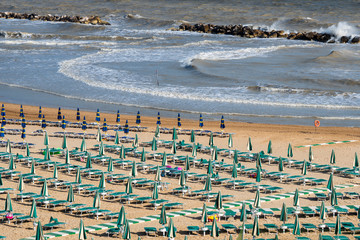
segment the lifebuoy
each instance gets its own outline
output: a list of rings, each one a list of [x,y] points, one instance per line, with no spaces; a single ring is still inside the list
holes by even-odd
[[[320,121],[319,120],[315,120],[314,123],[315,127],[319,127],[320,125]]]

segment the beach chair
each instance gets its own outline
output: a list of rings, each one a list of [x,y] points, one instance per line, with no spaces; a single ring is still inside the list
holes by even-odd
[[[175,207],[180,207],[181,206],[183,208],[184,203],[174,202],[170,203],[166,203],[164,204],[165,208],[167,208],[171,209]]]
[[[200,230],[199,226],[187,226],[187,230],[188,230],[190,236],[190,233],[194,233],[194,232],[198,233]]]
[[[324,193],[315,193],[315,197],[317,198],[317,201],[326,201],[328,197],[329,196]]]
[[[301,237],[296,237],[296,240],[311,240],[311,239],[307,237],[303,237],[299,236]]]
[[[237,227],[235,225],[231,224],[222,224],[222,226],[227,233],[229,233],[229,231],[234,231],[236,234]]]
[[[65,225],[64,226],[67,224],[64,222],[59,222],[57,218],[50,217],[50,219],[49,223],[43,225],[43,228],[49,228],[51,229]]]
[[[114,228],[109,228],[106,232],[106,233],[108,236],[109,238],[109,236],[118,235],[120,234],[120,228],[116,227]]]
[[[225,219],[225,220],[229,220],[227,219],[231,217],[235,218],[235,217],[237,213],[238,212],[232,211],[234,210],[225,209],[225,212],[223,216]]]
[[[268,230],[269,234],[272,230],[275,230],[276,233],[278,230],[278,226],[275,224],[264,224],[264,227]]]
[[[356,192],[345,192],[345,194],[347,197],[352,199],[357,198],[359,201],[360,197],[360,194]]]
[[[146,235],[154,234],[152,235],[157,236],[157,228],[155,227],[144,227],[144,228]]]
[[[352,222],[341,222],[342,227],[346,228],[345,229],[350,231],[353,232],[354,235],[355,233],[360,231],[360,227],[356,227]]]
[[[346,236],[342,235],[336,235],[338,236],[334,236],[333,239],[334,240],[348,240],[350,239]]]
[[[313,231],[317,230],[317,226],[313,224],[309,223],[304,223],[303,222],[302,227],[308,231],[306,232],[312,231],[310,230],[315,230]]]

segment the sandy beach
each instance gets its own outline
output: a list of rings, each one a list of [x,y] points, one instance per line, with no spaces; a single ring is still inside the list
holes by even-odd
[[[288,125],[261,124],[238,122],[230,122],[225,120],[226,127],[224,132],[233,134],[234,149],[245,152],[249,136],[251,137],[254,153],[267,150],[269,140],[272,141],[273,155],[286,157],[289,142],[293,147],[294,159],[301,160],[308,159],[309,148],[300,146],[349,140],[357,140],[353,142],[313,146],[314,159],[312,163],[321,164],[329,164],[332,149],[336,154],[336,166],[352,168],[355,154],[360,146],[360,129],[347,127],[316,127]],[[51,216],[55,217],[66,224],[65,228],[45,230],[44,233],[67,229],[77,228],[81,218],[87,226],[116,221],[101,217],[97,220],[86,215],[81,216],[65,212],[63,207],[47,208],[39,205],[37,209],[39,218],[42,224],[48,223]],[[163,181],[169,183],[168,188],[159,192],[159,198],[175,202],[183,203],[184,210],[196,207],[202,207],[204,202],[209,206],[214,206],[214,199],[208,201],[195,197],[172,193],[173,188],[179,187],[179,177],[164,177]],[[187,226],[202,226],[199,213],[193,215],[174,217],[174,224],[178,231],[175,239],[182,239],[186,236],[190,239],[212,239],[208,233],[204,236],[200,234],[192,234],[188,235]],[[34,236],[33,222],[25,222],[21,224],[3,222],[0,226],[0,234],[10,239],[17,239]],[[160,213],[160,207],[156,210],[147,203],[126,203],[124,204],[127,219],[143,217]],[[234,190],[226,185],[213,185],[213,191],[235,196],[223,203],[253,199],[256,193],[252,188]],[[152,117],[141,116],[141,126],[148,128],[143,132],[130,132],[128,136],[133,137],[138,133],[139,143],[153,140],[156,124],[156,111]],[[263,177],[261,184],[281,187],[280,193],[292,192],[296,189],[303,190],[318,187],[326,187],[326,183],[322,185],[305,185],[294,182],[282,182]],[[30,136],[33,131],[41,129],[39,125],[28,125],[26,127],[26,142],[36,144],[30,149],[32,157],[44,158],[39,150],[44,148],[44,136]],[[144,227],[162,228],[158,221],[153,221],[130,225],[132,239],[166,239],[160,235],[156,237],[145,235]],[[266,223],[273,223],[280,226],[279,212],[275,212],[275,216],[260,217],[259,224],[261,232],[259,238],[274,238],[275,232],[268,233],[262,225]],[[11,195],[14,212],[27,215],[30,211],[31,201],[22,202],[15,199],[19,191],[15,190]],[[64,131],[59,127],[47,127],[46,129],[50,137],[49,147],[61,148],[63,137],[51,137],[52,133]],[[118,212],[123,204],[118,200],[101,199],[101,208],[114,212]],[[5,103],[6,118],[19,119],[20,105]],[[23,105],[26,120],[37,120],[39,106]],[[49,187],[50,197],[60,200],[66,200],[68,189]],[[281,208],[284,201],[290,208],[292,204],[292,197],[285,200],[278,200],[262,203],[261,208]],[[320,206],[321,202],[316,200],[313,194],[300,196],[300,206]],[[334,184],[360,184],[359,178],[353,178],[334,174]],[[83,203],[87,206],[92,206],[93,200],[93,194],[82,194],[75,193],[75,203]],[[42,112],[46,117],[46,121],[57,121],[57,115],[58,109],[42,107]],[[328,180],[331,171],[312,171],[308,169],[307,177],[312,177]],[[88,232],[88,239],[112,239],[115,237],[107,237],[106,230]],[[220,132],[220,121],[208,121],[204,120],[204,130]],[[149,197],[152,193],[152,187],[134,187],[134,193],[142,197]],[[199,129],[198,121],[181,119],[182,129]],[[161,127],[172,128],[177,126],[177,118],[161,118]],[[119,192],[125,191],[126,183],[106,183],[106,189],[113,190]],[[12,179],[3,177],[3,187],[17,188],[19,181],[17,176]],[[25,192],[40,193],[42,184],[25,183]],[[52,177],[53,170],[37,165],[36,174],[45,177]],[[76,122],[76,110],[61,109],[67,121]],[[116,114],[102,113],[100,108],[101,120],[106,118],[107,124],[112,125],[116,124]],[[75,172],[69,173],[65,171],[59,170],[59,179],[72,182],[75,178]],[[240,227],[239,212],[235,218],[230,217],[227,221],[222,219],[218,222],[218,226],[222,229],[221,224],[229,223]],[[356,226],[359,222],[353,210],[349,215],[341,214],[341,221],[353,222]],[[82,138],[67,138],[68,147],[69,151],[81,145]],[[204,181],[192,180],[188,179],[187,185],[193,190],[203,189]],[[228,148],[228,138],[214,137],[214,144],[219,148]],[[97,155],[98,151],[93,146],[99,143],[93,138],[85,140],[89,151],[93,155]],[[322,222],[317,214],[315,217],[300,217],[300,223],[306,222],[318,225]],[[128,120],[130,126],[135,126],[136,115],[121,115],[121,126]],[[360,201],[345,197],[338,199],[339,205],[360,204]],[[269,172],[278,171],[278,165],[263,161],[262,168]],[[80,110],[82,119],[84,115],[88,123],[95,122],[95,112],[85,112]],[[15,170],[24,173],[30,173],[30,165],[18,162]],[[137,178],[154,179],[155,174],[139,169]],[[284,172],[294,175],[301,175],[301,168],[294,167],[284,167]],[[209,136],[196,136],[196,142],[208,147]],[[129,175],[131,168],[122,168],[117,165],[113,173]],[[301,236],[317,239],[318,231],[307,232],[303,228]],[[81,183],[98,185],[99,178],[90,179],[84,175]],[[5,140],[9,139],[13,142],[22,142],[20,135],[12,135],[6,134]],[[231,170],[220,170],[218,175],[222,178],[231,178]],[[256,182],[253,178],[239,172],[238,179],[250,182]],[[279,239],[295,239],[295,236],[288,232],[278,234]],[[206,173],[206,167],[192,167],[190,171],[196,173]],[[219,162],[224,158],[224,163],[232,164],[234,158],[227,156],[219,156]],[[247,168],[255,168],[255,161],[245,161],[241,164]],[[92,167],[107,172],[107,164],[103,165],[94,163]],[[50,160],[65,163],[64,156],[54,155]],[[190,142],[190,135],[179,134],[179,141]],[[359,187],[339,189],[339,192],[353,191],[360,192]],[[12,153],[25,155],[25,149],[12,148]],[[219,239],[228,239],[229,233],[221,229]],[[171,140],[172,134],[161,134],[159,140]],[[148,164],[161,165],[161,160],[147,159]],[[20,129],[21,125],[7,124],[5,129]],[[85,166],[84,162],[71,158],[71,164]],[[105,152],[106,156],[119,159],[118,153]],[[191,152],[178,149],[177,155],[191,155]],[[210,159],[210,154],[199,153],[197,158]],[[9,160],[1,160],[0,167],[7,168],[9,164]],[[159,147],[157,152],[165,152],[170,154],[170,148]],[[6,194],[1,194],[0,199],[0,205],[3,209]],[[66,128],[67,132],[84,132],[78,128]],[[68,235],[61,239],[77,239],[78,235]],[[86,130],[87,134],[96,134],[97,128]],[[330,214],[326,222],[335,222],[336,218]],[[127,160],[139,162],[141,159],[128,156]],[[350,232],[343,231],[348,238],[354,239]],[[294,223],[294,216],[290,216],[287,223]],[[276,193],[261,193],[261,198]],[[173,167],[184,167],[184,165],[169,163]],[[107,135],[115,135],[114,130],[108,130]],[[251,229],[245,237],[251,240]],[[131,147],[133,143],[124,143],[124,147]],[[152,152],[150,147],[146,147],[145,151]],[[170,209],[168,212],[182,210],[181,209]],[[246,223],[252,223],[253,219],[249,218]],[[325,206],[331,206],[328,199]],[[124,132],[119,132],[120,136],[124,136]],[[333,236],[333,232],[324,233]],[[105,141],[106,145],[114,142]],[[1,148],[1,152],[5,152],[5,148]],[[234,232],[233,237],[238,235]]]

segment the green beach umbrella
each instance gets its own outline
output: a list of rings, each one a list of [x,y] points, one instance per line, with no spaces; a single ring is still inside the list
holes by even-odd
[[[306,160],[304,160],[301,173],[303,174],[301,175],[306,175],[307,173],[307,164]]]
[[[126,217],[124,206],[122,206],[119,213],[117,221],[117,223],[116,223],[118,228],[119,228],[125,225]]]
[[[190,169],[190,162],[189,157],[190,156],[186,155],[185,162],[185,166],[184,167],[185,171],[189,171]]]
[[[100,143],[99,151],[99,155],[102,156],[106,155],[105,154],[105,150],[104,145],[102,140]]]
[[[87,155],[86,167],[87,169],[91,169],[92,167],[92,160],[91,155],[89,152]]]
[[[254,221],[253,224],[252,232],[252,236],[255,237],[260,235],[260,230],[258,224],[258,215],[255,215]]]
[[[215,217],[212,223],[211,231],[210,236],[214,238],[217,237],[219,237],[219,228],[217,226],[217,221],[215,219]]]
[[[112,172],[114,171],[113,163],[113,159],[110,157],[108,161],[108,166],[107,171],[111,173]]]
[[[68,148],[67,143],[67,141],[66,134],[63,135],[62,149],[67,149]]]
[[[154,186],[152,194],[152,198],[153,200],[157,200],[159,196],[158,195],[158,185],[156,181],[154,184]]]
[[[36,203],[35,199],[33,199],[31,208],[29,216],[32,218],[36,218],[38,217],[37,214]]]
[[[308,157],[309,162],[312,162],[314,158],[312,150],[312,148],[310,145],[309,150],[309,159]]]
[[[360,221],[360,206],[357,211],[357,217]]]
[[[130,176],[135,177],[138,175],[137,170],[136,163],[137,162],[133,161],[132,166],[131,173],[130,171]]]
[[[356,152],[355,155],[353,166],[355,170],[356,169],[359,168],[359,162],[358,157]]]
[[[241,222],[245,222],[246,220],[246,203],[244,202],[243,201],[241,210],[240,215],[240,220]]]
[[[267,154],[272,154],[272,143],[270,139],[269,141],[267,150]]]
[[[301,233],[301,231],[299,219],[297,213],[295,216],[295,220],[293,232],[293,235],[300,235]]]
[[[115,144],[117,145],[120,144],[120,139],[119,138],[118,131],[116,131],[114,143]]]
[[[281,221],[282,221],[284,225],[286,221],[287,221],[288,217],[286,204],[284,203],[283,203],[281,211],[280,220]]]
[[[192,143],[195,143],[195,133],[193,129],[191,132],[190,138],[190,142]]]
[[[54,165],[53,176],[53,178],[58,179],[58,170],[56,162]]]
[[[170,220],[168,228],[167,237],[170,239],[174,239],[176,237],[176,233],[174,225],[172,218],[170,218]]]
[[[67,201],[71,203],[75,201],[74,196],[73,188],[71,184],[70,187],[71,188],[69,188],[67,197]]]
[[[207,211],[207,207],[205,203],[203,203],[203,206],[201,216],[201,222],[204,223],[204,227],[206,223],[207,223],[208,219]]]
[[[207,174],[208,174],[212,175],[213,173],[213,161],[211,160],[209,160],[207,170]]]
[[[99,126],[97,132],[96,137],[96,141],[101,142],[102,142],[102,135],[100,129],[100,128]]]
[[[120,149],[120,155],[119,156],[121,160],[122,158],[122,160],[126,158],[125,147],[122,145]]]
[[[214,205],[215,209],[220,210],[223,208],[223,203],[222,198],[221,191],[219,191],[216,198],[215,203]]]
[[[163,204],[160,215],[159,222],[161,225],[166,225],[167,223],[167,219],[165,206]]]
[[[261,208],[259,207],[261,206],[260,199],[260,192],[258,188],[255,196],[254,205],[253,205],[255,209]]]
[[[16,168],[16,164],[15,163],[12,155],[10,155],[10,159],[8,169],[11,170],[15,170]]]
[[[152,141],[151,148],[152,151],[157,151],[157,141],[155,137],[154,137]]]
[[[43,230],[42,226],[40,221],[38,221],[37,227],[36,231],[35,240],[43,240],[48,239],[44,237]]]
[[[235,179],[238,177],[237,166],[235,162],[233,163],[232,172],[232,178]]]
[[[174,154],[174,156],[177,152],[176,145],[176,141],[173,141],[172,144],[171,150],[171,154]]]
[[[233,146],[233,141],[232,134],[229,134],[228,143],[228,148],[230,148],[230,150]]]
[[[141,162],[145,162],[146,160],[146,154],[144,148],[143,149],[141,155]]]
[[[179,180],[179,184],[181,187],[185,187],[186,185],[186,178],[184,170],[182,170],[180,176]]]
[[[44,145],[47,146],[49,145],[49,139],[47,131],[45,131],[44,140]]]
[[[261,170],[262,166],[262,165],[260,153],[258,153],[256,157],[256,166],[258,169],[258,166]]]
[[[166,166],[167,164],[167,155],[165,151],[163,154],[162,161],[162,165],[160,166]]]
[[[24,176],[20,175],[19,180],[18,189],[20,192],[21,193],[22,193],[24,189],[24,184],[23,177]]]
[[[333,180],[333,173],[330,173],[330,174],[327,184],[327,188],[329,191],[333,191],[331,190],[334,189]]]
[[[281,155],[279,158],[278,171],[282,172],[284,170],[283,165],[283,158],[282,160]]]
[[[259,183],[261,182],[261,168],[262,167],[258,166],[256,172],[256,182]]]
[[[6,151],[7,153],[11,153],[11,143],[9,139],[8,138],[6,145]]]
[[[326,213],[325,204],[323,200],[320,207],[320,220],[324,221],[323,222],[323,224],[326,219]]]
[[[338,213],[337,216],[335,227],[335,235],[340,235],[341,233],[341,227],[340,216]]]
[[[293,157],[293,153],[291,144],[289,143],[288,147],[287,156],[288,158],[292,158]]]
[[[333,206],[337,206],[338,204],[336,189],[334,187],[332,190],[330,199],[332,207]]]
[[[82,182],[80,170],[80,168],[77,168],[76,176],[75,177],[75,181],[76,183],[81,184]]]
[[[1,173],[0,175],[0,186],[3,186],[3,181],[2,180]]]
[[[132,178],[129,178],[127,183],[125,191],[127,195],[128,193],[128,195],[132,193],[133,193],[132,182]]]
[[[247,149],[250,153],[252,151],[253,147],[252,148],[251,138],[249,137],[247,145]]]
[[[173,130],[172,139],[174,141],[178,139],[176,128],[174,126]]]
[[[32,161],[30,174],[35,174],[35,160],[33,159]]]
[[[103,189],[106,187],[106,184],[104,172],[103,173],[102,171],[101,176],[99,183],[98,188]]]
[[[44,159],[45,161],[49,161],[51,157],[50,156],[50,151],[48,146],[45,147],[44,155]]]
[[[234,152],[234,157],[233,161],[237,164],[238,162],[238,152],[236,149]]]
[[[30,153],[31,155],[30,150],[29,145],[30,144],[26,143],[26,157],[30,157]]]
[[[84,136],[81,143],[80,150],[82,152],[88,151],[87,150],[86,141],[85,140],[85,136]]]
[[[205,182],[204,190],[208,192],[210,192],[212,190],[211,179],[210,175],[208,173],[208,175]]]
[[[161,167],[157,166],[156,174],[155,175],[155,179],[154,180],[158,182],[162,181],[161,180],[161,175],[160,168]]]
[[[240,230],[238,237],[237,236],[236,240],[245,240],[245,232],[246,234],[245,229],[245,222],[243,222],[241,227]]]
[[[300,206],[299,201],[299,193],[298,189],[296,189],[293,200],[293,206],[295,207],[299,207]]]
[[[70,165],[70,157],[68,149],[66,152],[65,159],[65,164]]]
[[[330,164],[335,164],[336,162],[335,154],[334,150],[332,150],[330,160]]]
[[[83,240],[87,239],[85,227],[82,218],[80,221],[79,234],[78,240],[79,238],[79,240]]]
[[[213,134],[211,131],[209,139],[209,145],[210,147],[214,146]]]
[[[139,147],[139,143],[138,136],[136,133],[134,140],[132,144],[133,148],[135,148]]]
[[[155,131],[155,133],[154,137],[156,138],[160,138],[160,128],[158,124]]]
[[[131,239],[131,234],[128,220],[126,220],[125,223],[124,232],[122,236],[123,239],[127,240]]]
[[[12,204],[11,202],[11,198],[9,193],[7,193],[7,196],[5,202],[5,209],[3,209],[7,212],[12,212],[13,210]]]
[[[100,195],[98,191],[97,190],[93,200],[93,207],[99,209],[100,209],[101,206],[100,201]]]
[[[192,157],[196,158],[197,156],[197,146],[194,142],[192,148]]]
[[[214,161],[218,160],[218,153],[217,148],[218,147],[214,146],[213,145],[212,150],[211,160],[215,160]]]
[[[42,187],[40,195],[46,198],[49,196],[48,188],[47,185],[47,181],[45,180]]]

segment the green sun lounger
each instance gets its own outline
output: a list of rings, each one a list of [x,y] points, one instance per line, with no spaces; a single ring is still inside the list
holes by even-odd
[[[264,227],[268,230],[269,234],[271,230],[275,230],[276,233],[278,229],[278,226],[275,224],[264,224]]]
[[[106,234],[108,234],[108,238],[111,234],[111,236],[120,234],[120,228],[116,228],[118,227],[114,228],[111,228],[107,230]]]
[[[342,235],[336,235],[338,236],[334,236],[333,239],[336,240],[348,240],[350,239],[346,236]]]
[[[154,234],[156,237],[157,233],[157,228],[155,227],[144,227],[144,228],[146,235]]]
[[[222,226],[227,233],[229,233],[229,231],[233,231],[236,232],[237,228],[235,225],[231,224],[222,224]]]
[[[317,226],[313,224],[309,223],[304,223],[303,222],[302,227],[307,230],[307,232],[311,231],[312,230],[317,230]]]
[[[59,222],[57,218],[50,217],[50,219],[49,223],[43,225],[43,228],[51,228],[51,229],[65,225],[64,226],[67,224],[64,222]]]
[[[188,229],[189,234],[195,232],[199,232],[200,230],[199,226],[187,226],[187,231]]]

